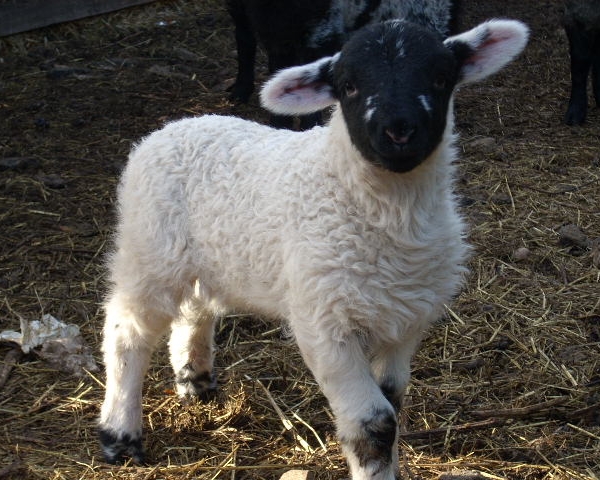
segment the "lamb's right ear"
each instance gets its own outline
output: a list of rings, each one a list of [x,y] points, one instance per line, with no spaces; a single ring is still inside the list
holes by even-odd
[[[260,98],[262,106],[273,113],[285,115],[299,115],[313,113],[332,105],[337,101],[332,84],[333,68],[339,57],[339,53],[331,57],[326,57],[309,64],[287,68],[276,73],[263,87],[260,93]]]

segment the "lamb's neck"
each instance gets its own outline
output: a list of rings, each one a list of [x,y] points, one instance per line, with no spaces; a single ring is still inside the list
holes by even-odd
[[[453,174],[453,137],[451,133],[446,134],[440,145],[425,162],[410,172],[396,173],[386,170],[364,159],[351,142],[340,110],[334,112],[330,124],[330,134],[329,147],[336,151],[331,153],[333,173],[339,180],[354,205],[366,215],[370,223],[386,229],[402,229],[412,224],[415,217],[421,219],[431,216],[426,212],[435,212],[439,204],[445,200],[450,193]]]

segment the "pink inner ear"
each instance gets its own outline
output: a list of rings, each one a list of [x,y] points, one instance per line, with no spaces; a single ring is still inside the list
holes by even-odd
[[[284,88],[283,93],[283,95],[296,93],[295,92],[297,91],[305,88],[305,85],[302,85],[298,84],[292,87],[288,87]]]
[[[486,40],[479,45],[476,53],[467,60],[464,65],[472,65],[477,63],[488,55],[482,55],[482,51],[485,51],[493,47],[494,45],[511,39],[511,35],[496,34],[498,35],[493,35],[487,36]]]
[[[513,37],[513,36],[507,33],[503,34],[499,32],[494,35],[488,36],[485,41],[481,44],[480,48],[485,49],[490,47],[497,43],[501,43],[506,41],[510,41]]]
[[[284,89],[283,94],[292,94],[300,90],[303,90],[308,88],[316,90],[320,89],[327,84],[324,82],[320,82],[314,81],[316,82],[304,83],[299,83],[294,86],[289,86]]]

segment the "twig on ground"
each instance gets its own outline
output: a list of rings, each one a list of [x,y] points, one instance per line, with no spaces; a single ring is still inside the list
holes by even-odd
[[[479,410],[471,411],[470,414],[475,417],[480,418],[511,418],[511,419],[529,416],[535,413],[538,413],[564,403],[569,400],[569,396],[562,396],[543,402],[536,404],[523,407],[516,407],[507,409]]]
[[[19,362],[23,355],[22,349],[15,347],[6,354],[2,368],[0,370],[0,389],[2,389],[6,383],[14,366]]]
[[[398,437],[404,440],[408,440],[425,439],[431,436],[438,436],[445,435],[450,432],[453,433],[470,431],[474,430],[491,428],[500,426],[506,423],[506,420],[494,418],[489,418],[485,420],[438,428],[411,432],[400,432]]]

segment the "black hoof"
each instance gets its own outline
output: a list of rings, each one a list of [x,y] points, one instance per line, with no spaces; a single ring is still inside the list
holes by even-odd
[[[587,108],[583,107],[575,105],[576,106],[570,105],[565,115],[565,123],[570,126],[581,125],[585,122],[587,114]]]
[[[247,104],[254,90],[254,86],[252,85],[248,86],[244,85],[239,85],[235,82],[228,90],[230,93],[229,100],[235,103],[240,103]]]
[[[397,428],[397,420],[395,415],[391,410],[383,409],[376,409],[372,412],[372,416],[362,421],[362,434],[351,439],[340,436],[340,441],[348,446],[356,456],[361,467],[368,468],[374,473],[380,472],[390,467],[393,456],[392,448],[395,440]]]
[[[177,392],[182,396],[194,396],[206,401],[212,397],[217,388],[216,378],[213,372],[206,372],[196,373],[188,364],[176,374]]]
[[[145,456],[142,445],[141,437],[136,438],[132,438],[129,434],[117,435],[110,431],[103,429],[99,429],[99,437],[104,457],[106,462],[112,464],[124,464],[129,458],[136,464],[141,465],[145,464]]]

